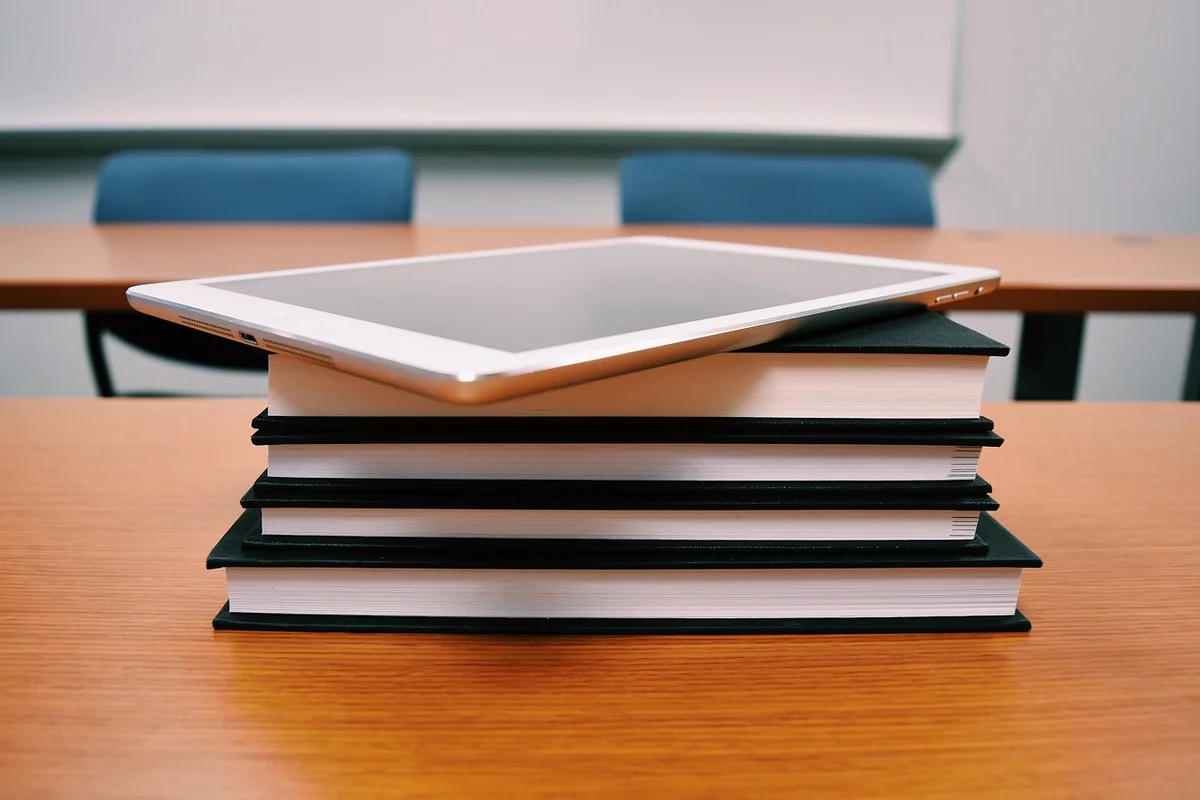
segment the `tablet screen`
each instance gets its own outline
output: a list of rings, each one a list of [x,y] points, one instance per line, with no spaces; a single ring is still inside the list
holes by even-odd
[[[479,257],[207,282],[223,290],[513,353],[807,301],[941,275],[933,271],[801,259],[791,256],[676,247],[634,242],[609,245],[496,254]]]

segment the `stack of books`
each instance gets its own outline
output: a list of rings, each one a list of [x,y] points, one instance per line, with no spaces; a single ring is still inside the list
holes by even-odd
[[[716,355],[483,406],[448,404],[355,377],[288,354],[270,357],[268,408],[253,421],[255,443],[267,447],[268,467],[243,498],[244,513],[210,553],[208,567],[225,569],[229,601],[213,622],[218,629],[345,631],[738,633],[1023,631],[1030,623],[1016,608],[1022,571],[1042,562],[989,514],[998,507],[977,470],[982,451],[1003,442],[979,411],[987,362],[1009,348],[930,311],[905,316]]]

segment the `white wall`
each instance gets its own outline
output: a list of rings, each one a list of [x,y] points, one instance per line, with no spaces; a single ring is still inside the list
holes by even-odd
[[[1200,47],[1200,3],[1187,0],[965,0],[958,118],[963,144],[938,177],[936,191],[941,224],[948,227],[1064,229],[1144,233],[1200,231]],[[612,223],[617,217],[615,158],[529,159],[432,157],[423,159],[415,214],[423,223]],[[1086,336],[1080,394],[1083,399],[1177,399],[1192,320],[1183,315],[1091,315]],[[22,341],[22,347],[0,344],[0,394],[87,393],[89,383],[78,379],[84,361],[76,314],[43,316],[36,341],[29,315],[0,314],[0,342]],[[86,221],[95,163],[71,158],[62,162],[0,162],[0,221]],[[117,366],[119,386],[148,388],[169,377],[150,361],[130,358]],[[959,318],[1014,346],[1018,327],[1016,315],[973,313]],[[990,375],[989,398],[1011,394],[1013,358]],[[205,381],[219,392],[257,391],[257,385]]]
[[[958,122],[964,143],[938,181],[938,200],[945,225],[978,227],[999,226],[1149,233],[1200,232],[1200,3],[1193,0],[966,0],[963,21]]]

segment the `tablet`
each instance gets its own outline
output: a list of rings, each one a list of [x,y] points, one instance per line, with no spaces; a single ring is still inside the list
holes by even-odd
[[[129,303],[140,311],[273,352],[292,354],[337,369],[453,403],[484,403],[770,341],[796,331],[900,311],[906,307],[939,305],[990,291],[1000,279],[993,269],[664,237],[629,237],[613,239],[414,258],[135,286],[128,291]]]

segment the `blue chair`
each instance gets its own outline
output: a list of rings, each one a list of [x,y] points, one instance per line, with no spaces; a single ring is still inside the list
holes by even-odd
[[[411,221],[414,171],[410,156],[393,148],[365,150],[282,152],[180,151],[138,151],[114,154],[100,168],[94,216],[95,223],[203,223],[207,222],[290,223],[401,223]],[[93,375],[100,397],[116,396],[103,345],[104,334],[111,335],[141,350],[173,360],[203,366],[252,371],[266,370],[266,352],[133,312],[89,312],[85,314],[86,343]]]
[[[869,156],[790,156],[671,152],[653,152],[627,156],[620,164],[621,218],[627,224],[763,224],[866,225],[931,227],[935,222],[928,171],[918,162],[906,158]]]

